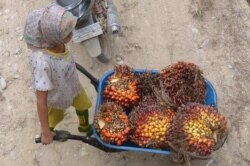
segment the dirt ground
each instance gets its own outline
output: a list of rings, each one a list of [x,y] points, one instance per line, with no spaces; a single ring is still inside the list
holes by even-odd
[[[113,48],[113,61],[105,65],[95,62],[89,57],[81,44],[71,44],[77,56],[77,61],[84,66],[97,77],[101,76],[104,72],[114,66],[116,57],[122,57],[127,64],[135,68],[160,69],[170,64],[180,61],[194,62],[204,71],[204,76],[212,82],[217,92],[219,111],[225,115],[230,125],[230,133],[228,139],[223,147],[212,155],[212,160],[198,161],[192,161],[193,166],[250,166],[250,160],[250,83],[250,8],[245,0],[159,0],[151,1],[129,0],[113,0],[118,8],[123,31],[115,41]],[[34,0],[0,0],[0,77],[6,81],[6,88],[0,91],[0,161],[2,166],[66,166],[70,165],[99,166],[154,166],[177,165],[172,163],[169,156],[145,153],[124,152],[109,154],[77,141],[68,141],[63,143],[55,142],[47,147],[34,143],[35,134],[39,134],[39,124],[36,109],[36,100],[32,90],[28,62],[28,58],[30,54],[22,40],[22,36],[26,15],[33,9],[46,6],[51,0],[38,1]],[[66,113],[65,120],[59,125],[57,129],[65,129],[75,134],[79,134],[77,130],[77,118],[72,107]],[[95,103],[96,95],[94,89],[86,78],[80,74],[81,80],[91,98],[92,102]],[[93,118],[94,105],[91,111],[91,118]]]

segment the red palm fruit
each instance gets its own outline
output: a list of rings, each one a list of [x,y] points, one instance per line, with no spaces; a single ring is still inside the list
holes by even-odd
[[[109,77],[107,84],[102,93],[103,96],[105,101],[112,101],[119,104],[120,105],[125,108],[130,108],[137,104],[139,102],[140,98],[140,93],[137,87],[138,81],[136,76],[131,68],[125,65],[119,65],[115,67],[114,71],[115,71],[113,75]]]
[[[162,146],[166,146],[166,141],[165,134],[175,116],[175,112],[171,109],[167,108],[162,108],[157,102],[152,100],[145,100],[142,102],[136,107],[135,107],[129,115],[129,119],[131,126],[131,133],[130,137],[131,141],[138,145],[138,146],[147,147],[158,148]]]
[[[178,107],[190,102],[195,102],[203,104],[205,99],[205,80],[202,74],[202,72],[195,64],[191,63],[182,62],[178,62],[178,63],[172,65],[165,68],[160,72],[162,89],[169,98],[167,102],[169,102]]]
[[[228,136],[228,132],[227,123],[223,115],[222,115],[214,108],[210,106],[206,106],[198,103],[190,103],[185,106],[179,109],[178,113],[167,134],[167,140],[172,143],[174,149],[182,149],[183,153],[189,153],[193,156],[197,156],[197,157],[210,155],[212,152],[220,148],[223,144]]]
[[[127,115],[124,113],[123,108],[115,103],[110,102],[106,102],[101,105],[98,112],[95,116],[94,121],[94,126],[103,141],[109,143],[120,145],[125,142],[128,138],[129,133],[130,129],[129,124],[127,119],[128,119]]]

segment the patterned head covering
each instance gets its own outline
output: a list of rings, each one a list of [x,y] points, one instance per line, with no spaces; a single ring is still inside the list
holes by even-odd
[[[69,12],[68,12],[62,7],[58,5],[53,4],[47,8],[43,8],[32,12],[28,15],[24,31],[24,37],[25,41],[30,49],[34,50],[54,47],[62,43],[64,38],[65,38],[73,31],[76,24],[77,18],[74,16]]]

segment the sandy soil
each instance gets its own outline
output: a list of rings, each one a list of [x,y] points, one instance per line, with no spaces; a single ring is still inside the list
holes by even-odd
[[[225,115],[230,125],[230,132],[228,140],[222,148],[213,154],[212,160],[198,161],[191,162],[195,166],[215,165],[220,166],[250,166],[250,134],[249,130],[250,124],[250,63],[250,30],[250,8],[245,0],[203,0],[203,4],[196,0],[160,0],[150,1],[128,0],[114,0],[118,8],[123,30],[122,34],[115,40],[113,57],[122,57],[126,63],[135,68],[160,69],[172,63],[179,61],[186,61],[196,63],[204,72],[205,77],[211,81],[216,89],[218,94],[219,111]],[[55,142],[51,145],[45,146],[34,143],[34,136],[39,133],[39,124],[36,111],[36,101],[31,86],[28,62],[29,53],[22,39],[24,23],[27,13],[36,8],[46,6],[51,0],[38,1],[34,0],[0,0],[0,77],[5,79],[7,87],[0,91],[0,161],[2,166],[27,166],[31,165],[40,166],[65,166],[72,165],[101,166],[105,165],[112,166],[157,166],[174,165],[170,160],[170,156],[165,156],[145,153],[125,152],[109,154],[77,141],[69,141],[62,143]],[[77,60],[98,78],[107,70],[114,66],[114,60],[107,65],[100,64],[92,60],[86,53],[82,45],[71,44],[77,56]],[[64,129],[77,134],[77,118],[72,108],[66,111],[65,119],[57,128]],[[84,76],[80,75],[83,84],[91,98],[94,104],[96,96],[94,89]],[[91,116],[93,118],[93,106]]]

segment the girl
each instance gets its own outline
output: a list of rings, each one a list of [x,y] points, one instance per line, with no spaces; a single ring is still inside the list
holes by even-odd
[[[91,103],[84,90],[81,86],[78,77],[73,57],[65,45],[67,43],[71,40],[73,30],[76,24],[77,18],[60,6],[54,4],[49,7],[34,11],[29,14],[27,18],[24,33],[24,39],[27,44],[28,48],[32,50],[32,54],[30,60],[33,86],[36,91],[37,105],[38,114],[41,126],[41,138],[43,144],[50,144],[53,140],[53,133],[51,132],[55,127],[63,118],[64,110],[70,106],[75,107],[79,122],[78,130],[82,132],[91,132],[91,126],[88,121],[88,110],[91,106]]]

